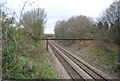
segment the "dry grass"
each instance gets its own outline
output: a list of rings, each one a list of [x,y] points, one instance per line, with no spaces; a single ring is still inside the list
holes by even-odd
[[[118,46],[112,43],[107,43],[99,41],[75,41],[73,45],[72,43],[69,47],[71,49],[75,51],[79,52],[79,54],[86,58],[90,60],[94,63],[108,69],[109,70],[114,72],[116,67],[115,63],[117,54],[118,54]]]

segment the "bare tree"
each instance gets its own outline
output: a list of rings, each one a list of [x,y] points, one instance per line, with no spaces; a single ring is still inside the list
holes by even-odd
[[[24,27],[25,27],[26,31],[32,38],[33,39],[37,42],[41,37],[43,34],[44,25],[46,20],[45,21],[46,15],[44,11],[44,9],[36,8],[38,9],[34,9],[25,13],[22,18],[22,22]]]
[[[7,0],[3,3],[0,3],[0,8],[2,8],[7,2]]]
[[[86,38],[93,37],[91,35],[93,34],[91,33],[93,30],[93,22],[91,18],[84,16],[80,15],[82,16],[76,16],[72,17],[67,21],[58,21],[56,24],[55,29],[55,33],[56,37],[61,38]]]

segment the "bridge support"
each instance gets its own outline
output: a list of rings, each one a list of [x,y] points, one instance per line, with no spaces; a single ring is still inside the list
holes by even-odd
[[[48,52],[48,39],[46,37],[46,49]]]

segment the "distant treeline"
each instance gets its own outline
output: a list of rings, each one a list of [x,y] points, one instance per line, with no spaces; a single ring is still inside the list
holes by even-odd
[[[120,20],[120,2],[112,2],[114,3],[110,5],[110,7],[105,10],[102,15],[99,19],[98,18],[96,23],[91,17],[81,16],[83,15],[78,16],[74,16],[70,18],[66,21],[65,20],[59,21],[56,22],[55,28],[54,32],[55,30],[55,37],[58,38],[93,38],[104,41],[109,42],[117,43],[120,44],[120,36],[119,38],[120,32],[120,24],[119,26]]]

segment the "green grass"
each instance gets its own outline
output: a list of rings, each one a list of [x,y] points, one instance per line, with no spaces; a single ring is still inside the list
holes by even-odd
[[[49,56],[48,52],[46,52],[45,47],[43,43],[43,41],[40,41],[36,43],[33,41],[31,41],[31,42],[25,45],[22,45],[22,47],[25,51],[31,49],[30,51],[26,52],[28,54],[23,54],[23,56],[20,56],[20,53],[18,57],[19,61],[19,65],[20,63],[22,67],[23,66],[26,71],[26,75],[24,75],[24,78],[27,79],[57,79],[57,74],[56,74],[54,69],[49,60],[48,56]],[[24,38],[22,41],[26,41]]]
[[[97,54],[92,57],[90,57],[92,61],[93,62],[100,66],[102,66],[104,69],[115,72],[116,65],[115,65],[117,54],[111,51],[112,50],[108,50],[96,49],[95,51],[95,48],[93,53]],[[98,60],[100,61],[97,61]]]
[[[46,62],[45,60],[42,64],[42,76],[46,79],[58,79],[58,77],[56,77],[56,72],[55,74],[54,69],[51,65],[50,62],[46,60]]]
[[[54,69],[49,61],[50,60],[45,60],[41,62],[28,58],[27,58],[23,56],[19,56],[19,62],[20,66],[24,66],[28,68],[25,69],[30,70],[32,71],[30,73],[29,71],[29,76],[26,76],[23,78],[28,79],[58,79],[57,74],[56,74]]]
[[[112,67],[108,68],[107,69],[111,71],[115,71],[116,65],[115,65],[117,54],[116,54],[110,50],[103,50],[104,54],[105,55],[103,56],[107,58],[107,62],[104,62],[100,64],[104,66],[109,66],[110,65]]]

